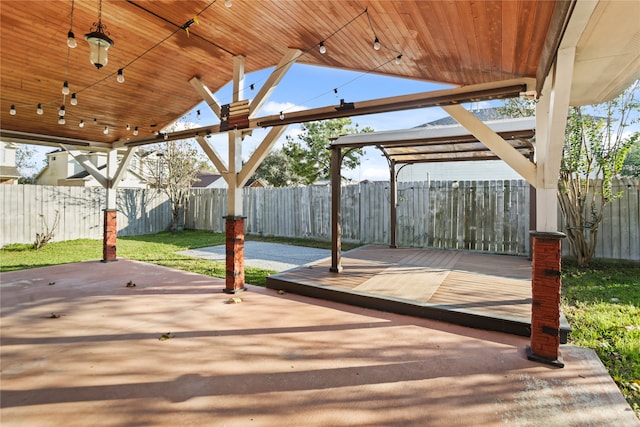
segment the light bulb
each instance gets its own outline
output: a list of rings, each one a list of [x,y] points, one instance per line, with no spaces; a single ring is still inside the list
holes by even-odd
[[[284,120],[285,116],[283,112],[281,111],[279,116],[280,120]]]
[[[103,132],[106,136],[109,132],[108,126],[105,126]]]
[[[327,50],[325,44],[324,46],[324,42],[320,42],[319,46],[319,50],[321,54],[325,54]]]
[[[120,83],[124,83],[125,81],[125,79],[123,73],[123,69],[119,69],[117,72],[117,82]]]
[[[36,112],[39,115],[43,115],[44,111],[43,110],[42,104],[38,104]]]
[[[65,81],[63,84],[62,90],[61,91],[63,95],[68,95],[70,92],[68,81]]]
[[[10,110],[10,115],[16,115],[16,112],[15,105],[11,105]]]
[[[373,46],[374,50],[380,50],[381,46],[379,39],[376,36],[375,39]]]
[[[129,131],[130,131],[131,127],[130,128],[130,124],[127,124],[126,126],[126,130]]]
[[[224,5],[228,8],[232,7],[232,1],[230,0],[225,0]]]
[[[164,133],[164,137],[163,135],[164,140],[168,140],[168,133]]]
[[[71,95],[70,104],[75,106],[76,105],[78,104],[77,94],[75,93],[74,93]]]
[[[77,46],[77,42],[75,38],[74,33],[70,30],[68,33],[67,46],[70,48],[76,48]]]
[[[84,128],[85,125],[84,120],[80,120],[79,125],[77,125],[81,128]]]
[[[64,117],[64,116],[60,115],[62,116],[59,116],[58,120],[58,124],[63,125],[67,122],[66,121]]]
[[[402,60],[402,54],[400,54],[396,57],[395,62],[397,65],[401,64]]]
[[[138,133],[138,129],[137,125],[134,129],[133,134],[135,136],[137,136],[139,132]]]
[[[66,112],[66,109],[64,105],[62,105],[59,110],[59,116],[65,116]]]

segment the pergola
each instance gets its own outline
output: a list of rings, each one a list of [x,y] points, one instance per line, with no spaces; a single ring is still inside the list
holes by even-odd
[[[331,143],[332,157],[332,255],[331,271],[341,272],[341,228],[340,224],[341,180],[341,164],[343,157],[351,150],[368,146],[374,146],[379,149],[387,160],[389,168],[390,195],[389,200],[389,227],[390,231],[389,244],[392,248],[397,247],[396,233],[397,229],[397,177],[401,169],[408,165],[437,162],[500,160],[500,157],[485,144],[463,127],[455,126],[421,127],[412,129],[347,135],[341,136]],[[535,129],[535,118],[530,117],[494,121],[486,124],[492,132],[506,142],[510,149],[533,161]]]
[[[0,2],[0,93],[0,139],[9,142],[39,144],[65,148],[107,189],[104,232],[104,261],[115,260],[116,214],[115,189],[137,147],[158,142],[194,137],[228,183],[227,250],[227,293],[244,290],[242,187],[290,123],[439,106],[536,188],[538,245],[534,237],[534,307],[537,303],[536,283],[540,281],[551,295],[548,319],[539,324],[534,311],[532,339],[533,353],[553,362],[557,355],[555,316],[558,310],[553,293],[559,291],[559,242],[557,230],[556,190],[568,106],[596,103],[612,98],[640,76],[639,25],[640,2],[586,0],[472,1],[372,0],[363,4],[357,1],[201,0],[188,1],[135,0],[7,1]],[[335,106],[259,118],[261,107],[295,62],[450,84],[454,89],[374,100],[346,100]],[[537,98],[535,164],[460,105],[467,102],[519,96]],[[219,124],[177,132],[157,133],[204,100],[220,120]],[[105,66],[97,70],[89,61],[89,46],[81,36],[103,27],[114,43]],[[268,134],[246,163],[242,162],[242,139],[255,128],[270,128]],[[228,158],[224,160],[206,136],[219,133],[228,134]],[[107,151],[108,163],[104,171],[96,170],[82,152]],[[274,67],[265,82],[246,82],[245,73]],[[232,81],[231,99],[217,99],[215,93]],[[75,33],[79,47],[69,48],[65,41],[69,32]],[[64,81],[68,83],[70,95],[61,95]]]

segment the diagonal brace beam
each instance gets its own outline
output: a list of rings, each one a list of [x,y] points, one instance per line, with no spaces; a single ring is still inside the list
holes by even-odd
[[[194,77],[188,81],[194,88],[196,91],[209,106],[216,116],[220,119],[221,112],[221,108],[213,93],[209,89],[198,77]]]
[[[479,119],[460,105],[441,106],[445,111],[492,151],[532,185],[536,186],[536,166]]]
[[[205,153],[212,162],[223,178],[228,184],[228,168],[226,164],[217,151],[204,137],[197,135],[196,134],[195,138]]]
[[[298,49],[288,49],[287,51],[278,64],[265,83],[251,102],[250,107],[249,118],[254,118],[257,113],[267,100],[285,75],[298,58],[302,55],[302,51]]]
[[[252,154],[250,158],[238,174],[238,186],[244,186],[245,184],[262,162],[280,136],[284,133],[288,126],[286,124],[285,126],[273,127],[269,132],[264,139]]]
[[[71,155],[83,168],[86,171],[99,182],[102,187],[106,189],[110,187],[109,181],[86,156],[79,151],[71,149],[71,147],[66,146],[63,144],[60,146]]]

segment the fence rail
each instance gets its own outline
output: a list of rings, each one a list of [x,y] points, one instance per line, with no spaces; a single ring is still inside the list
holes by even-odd
[[[521,255],[529,252],[529,186],[524,180],[501,181],[442,181],[398,183],[397,240],[399,246],[468,250]],[[9,185],[0,187],[3,215],[0,225],[0,244],[32,242],[36,232],[42,232],[42,217],[51,225],[56,211],[60,211],[60,222],[53,240],[67,240],[81,238],[102,239],[103,209],[105,205],[105,190],[94,188]],[[243,194],[246,234],[253,234],[330,239],[331,196],[330,187],[310,186],[293,188],[248,188]],[[383,181],[343,187],[341,208],[343,239],[365,243],[389,244],[389,185]],[[615,182],[614,191],[622,192],[622,197],[607,206],[598,238],[596,258],[640,260],[640,180],[622,179]],[[124,236],[155,233],[169,228],[171,221],[170,206],[165,195],[154,190],[118,189],[118,234]],[[185,223],[186,228],[223,232],[227,207],[226,189],[194,189],[187,204]],[[569,254],[568,243],[564,243],[564,253]]]

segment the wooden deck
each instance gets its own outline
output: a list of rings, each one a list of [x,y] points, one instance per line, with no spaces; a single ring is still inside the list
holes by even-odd
[[[468,326],[529,336],[531,312],[531,264],[528,258],[452,251],[376,246],[367,246],[342,254],[343,271],[339,273],[329,272],[330,259],[267,277],[267,287],[350,304],[392,312],[430,318]],[[561,342],[565,342],[570,328],[563,316],[562,321]]]

